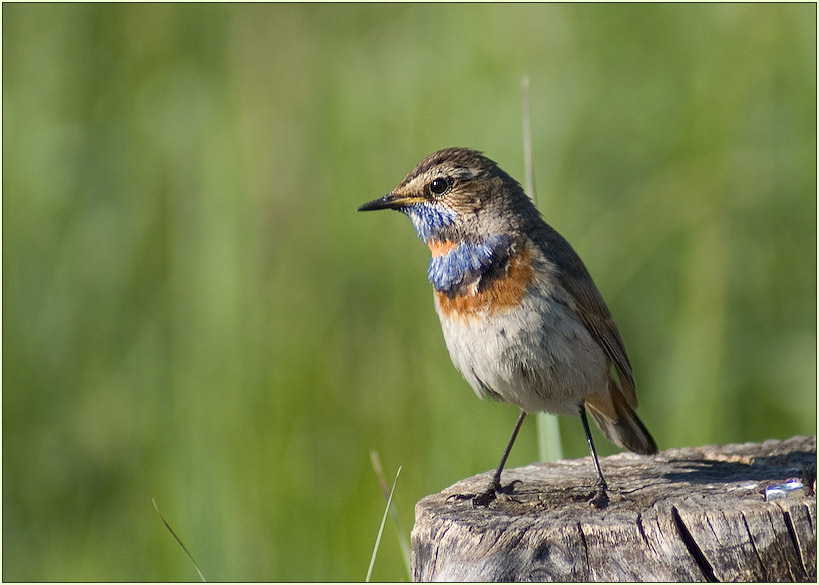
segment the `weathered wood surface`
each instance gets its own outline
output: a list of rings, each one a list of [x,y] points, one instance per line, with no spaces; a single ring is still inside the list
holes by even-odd
[[[474,493],[486,488],[491,472],[463,480],[438,494],[425,497],[416,506],[416,520],[412,535],[412,574],[417,581],[816,581],[816,436],[751,444],[672,449],[650,457],[624,453],[600,460],[609,484],[611,504],[599,511],[579,499],[591,493],[595,474],[590,458],[541,463],[503,472],[504,483],[518,479],[513,500],[501,496],[487,508],[473,508],[469,501],[446,500],[451,494]],[[798,478],[806,485],[784,499],[765,501],[765,489],[793,478]]]

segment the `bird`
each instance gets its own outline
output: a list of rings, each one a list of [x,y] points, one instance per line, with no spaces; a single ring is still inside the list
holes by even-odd
[[[470,499],[473,506],[487,506],[500,494],[513,494],[517,481],[503,487],[500,476],[527,413],[542,412],[580,417],[597,475],[589,504],[601,509],[609,503],[608,486],[601,469],[587,419],[587,410],[604,435],[618,446],[646,456],[658,452],[656,443],[636,413],[637,402],[633,372],[622,336],[582,260],[564,237],[547,223],[519,183],[481,152],[466,148],[445,148],[425,157],[389,194],[359,206],[358,211],[394,209],[409,217],[418,235],[432,252],[427,274],[433,288],[434,304],[452,362],[480,398],[489,398],[517,406],[521,411],[499,464],[485,492],[456,495],[457,499]]]

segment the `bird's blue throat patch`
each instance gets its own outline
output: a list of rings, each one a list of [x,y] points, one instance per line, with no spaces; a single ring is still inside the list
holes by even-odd
[[[494,235],[477,242],[463,242],[457,245],[450,243],[430,243],[430,247],[433,253],[428,270],[428,277],[436,291],[448,293],[454,292],[461,286],[472,283],[479,277],[504,265],[509,257],[513,240],[510,236],[500,235]]]
[[[428,244],[433,254],[428,270],[428,277],[435,290],[449,294],[456,292],[459,287],[470,284],[486,274],[503,266],[510,256],[513,240],[510,236],[502,235],[489,236],[480,241],[462,242],[457,244],[442,237],[442,232],[454,223],[458,213],[446,207],[425,203],[408,206],[398,209],[411,219],[420,239]]]
[[[411,219],[420,239],[427,243],[432,239],[444,228],[451,225],[454,221],[456,217],[456,212],[443,206],[426,203],[422,203],[398,209]]]

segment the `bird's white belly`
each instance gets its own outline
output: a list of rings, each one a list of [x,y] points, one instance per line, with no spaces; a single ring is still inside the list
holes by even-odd
[[[583,399],[606,388],[610,367],[607,357],[585,327],[566,306],[541,290],[536,293],[525,295],[518,306],[494,311],[483,311],[467,315],[456,315],[441,310],[439,299],[436,295],[436,309],[440,318],[444,336],[453,363],[480,397],[490,396],[515,405],[528,412],[547,411],[556,414],[576,415]]]

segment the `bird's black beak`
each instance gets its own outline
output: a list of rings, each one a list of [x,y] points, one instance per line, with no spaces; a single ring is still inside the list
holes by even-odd
[[[413,205],[418,204],[424,201],[423,197],[408,195],[404,195],[392,192],[378,199],[371,201],[360,206],[356,211],[367,211],[385,209],[399,209],[409,207]]]
[[[358,207],[357,211],[366,211],[386,209],[393,209],[401,205],[396,203],[399,199],[395,194],[391,193],[366,203]]]

